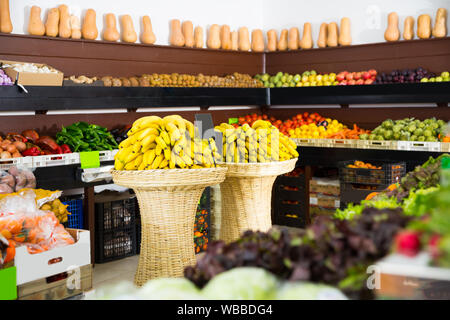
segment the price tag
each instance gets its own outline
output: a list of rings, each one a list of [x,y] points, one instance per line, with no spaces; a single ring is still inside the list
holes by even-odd
[[[80,154],[80,158],[81,168],[83,169],[92,168],[96,168],[100,167],[100,164],[99,151],[92,151],[90,152],[81,152]]]
[[[16,268],[15,266],[0,270],[0,283],[2,284],[0,287],[0,300],[13,300],[17,299],[16,273]]]
[[[229,124],[233,124],[238,123],[238,118],[229,118]]]

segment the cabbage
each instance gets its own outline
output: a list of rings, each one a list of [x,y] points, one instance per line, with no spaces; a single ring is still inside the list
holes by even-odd
[[[216,276],[211,280],[207,284],[202,291],[203,295],[208,299],[223,300],[269,300],[274,299],[278,283],[274,275],[264,269],[252,267],[240,267],[222,273]]]
[[[204,299],[200,292],[197,288],[192,282],[187,279],[183,278],[161,278],[148,281],[143,287],[139,290],[138,295],[141,299],[150,300],[200,300]]]
[[[347,300],[346,296],[337,289],[329,286],[319,284],[315,284],[306,282],[287,282],[281,286],[277,293],[276,298],[278,300]]]
[[[103,286],[98,289],[96,289],[92,296],[86,296],[87,300],[128,300],[138,299],[137,294],[138,289],[133,283],[128,281],[125,281],[118,284]]]

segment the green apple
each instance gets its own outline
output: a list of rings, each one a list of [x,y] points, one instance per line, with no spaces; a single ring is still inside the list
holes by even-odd
[[[436,82],[436,80],[433,76],[432,78],[429,78],[429,82]]]
[[[282,82],[278,81],[277,83],[276,81],[276,87],[278,88],[282,87],[283,83],[282,85]]]
[[[301,82],[305,83],[308,82],[308,76],[304,75],[305,76],[302,76]]]
[[[450,78],[450,73],[447,71],[445,71],[441,73],[441,77],[444,78]]]
[[[297,73],[294,77],[294,81],[297,83],[300,82],[301,78],[302,77],[298,74]]]
[[[286,83],[287,81],[287,76],[283,75],[281,78],[281,82]]]
[[[295,87],[296,85],[297,84],[293,81],[291,81],[289,85],[291,87]]]
[[[283,83],[282,87],[289,87],[289,84],[287,83]]]
[[[275,84],[274,83],[270,83],[269,86],[271,88],[275,88]]]
[[[419,81],[422,82],[428,82],[429,81],[428,78],[423,78]]]
[[[443,80],[444,79],[440,76],[436,77],[435,81],[438,82],[442,82]]]
[[[446,77],[448,78],[443,78],[444,83],[445,82],[449,82],[450,81],[450,77]]]
[[[264,81],[264,87],[269,87],[270,83],[266,81]]]
[[[282,77],[283,75],[283,73],[281,71],[277,73],[276,76],[277,77]]]
[[[310,72],[308,71],[306,71],[302,73],[302,76],[309,76],[310,74]]]
[[[270,75],[268,74],[263,74],[261,77],[262,80],[264,81],[268,81],[270,79]]]
[[[317,74],[315,70],[311,70],[310,73],[312,75],[316,75]]]
[[[291,82],[292,81],[294,77],[291,75],[290,74],[287,78],[287,82]]]

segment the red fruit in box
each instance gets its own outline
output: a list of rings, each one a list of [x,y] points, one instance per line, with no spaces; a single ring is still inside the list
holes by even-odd
[[[357,72],[355,73],[353,78],[355,79],[353,80],[358,80],[362,78],[362,73],[361,72]]]
[[[372,77],[370,73],[366,71],[366,72],[363,73],[363,79],[366,80],[371,78]]]
[[[395,241],[396,251],[401,254],[411,257],[413,257],[418,254],[418,253],[420,249],[420,243],[419,234],[415,232],[411,231],[403,231],[399,233],[398,233],[395,239]]]
[[[364,84],[369,85],[373,83],[375,81],[372,79],[368,79],[364,81]]]
[[[353,73],[348,73],[347,75],[346,73],[345,79],[348,80],[348,81],[353,80]]]
[[[430,238],[428,245],[428,250],[433,259],[435,259],[439,258],[440,254],[439,245],[439,241],[441,238],[441,236],[436,234]]]
[[[360,79],[356,81],[356,85],[363,85],[364,84],[364,80],[362,79]]]
[[[340,82],[339,81],[338,85],[347,85],[347,81],[345,80],[344,80]]]
[[[345,74],[341,73],[340,73],[336,76],[336,80],[339,82],[341,82],[341,81],[345,80]]]
[[[368,71],[371,76],[376,76],[377,75],[377,71],[373,69],[371,69]]]
[[[348,83],[348,85],[355,85],[356,83],[356,81],[354,80],[349,80]]]

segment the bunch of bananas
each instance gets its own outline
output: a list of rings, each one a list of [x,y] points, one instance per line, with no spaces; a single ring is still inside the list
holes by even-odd
[[[42,205],[40,209],[46,211],[52,211],[55,215],[59,221],[60,223],[64,223],[68,221],[68,215],[71,214],[67,209],[68,205],[64,205],[59,199],[55,199],[55,200],[46,203]]]
[[[131,129],[127,132],[128,138],[119,143],[119,151],[115,157],[115,170],[140,170],[163,169],[173,169],[177,168],[188,169],[208,168],[216,166],[216,161],[221,159],[213,139],[206,140],[198,138],[197,130],[191,122],[177,115],[172,115],[162,118],[155,116],[149,116],[138,119],[134,122]]]
[[[256,120],[251,127],[247,124],[237,128],[225,123],[215,127],[215,130],[222,132],[223,142],[223,162],[246,163],[266,162],[279,161],[283,161],[298,157],[297,146],[291,139],[279,132],[279,130],[268,121],[260,120]]]

